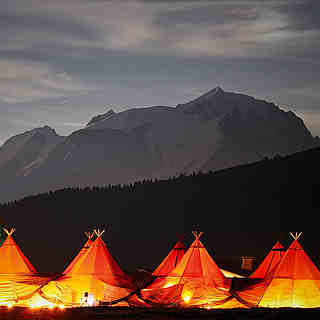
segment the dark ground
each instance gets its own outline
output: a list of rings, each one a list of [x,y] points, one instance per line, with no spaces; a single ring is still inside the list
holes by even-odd
[[[24,308],[14,308],[9,310],[6,308],[0,308],[0,320],[50,320],[54,319],[63,320],[92,320],[115,319],[119,320],[130,319],[144,319],[155,320],[178,319],[186,319],[190,320],[203,319],[211,319],[215,320],[230,319],[289,319],[301,318],[306,319],[319,319],[320,313],[320,309],[245,309],[223,310],[207,310],[191,309],[187,310],[177,309],[144,309],[122,308],[82,308],[68,309],[63,311],[59,310],[32,310]]]

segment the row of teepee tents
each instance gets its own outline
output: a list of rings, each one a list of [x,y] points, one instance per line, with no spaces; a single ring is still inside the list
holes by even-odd
[[[120,267],[111,255],[102,237],[104,230],[94,230],[96,238],[93,242],[93,233],[87,233],[88,240],[78,254],[69,265],[62,274],[49,277],[38,275],[35,269],[17,245],[12,236],[14,229],[6,231],[7,237],[0,249],[0,305],[24,305],[32,307],[41,306],[52,306],[75,307],[80,306],[103,305],[158,307],[177,307],[226,308],[275,307],[320,307],[320,272],[304,250],[299,242],[300,233],[292,234],[294,240],[286,251],[278,241],[255,271],[247,279],[233,273],[220,269],[201,241],[202,232],[193,232],[195,240],[187,250],[182,241],[178,241],[168,255],[152,273],[151,281],[145,282],[143,286],[134,285],[133,280],[122,271]]]

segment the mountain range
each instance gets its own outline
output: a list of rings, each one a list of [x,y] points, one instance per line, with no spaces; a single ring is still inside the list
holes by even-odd
[[[242,94],[227,92],[218,87],[190,102],[173,107],[163,106],[156,106],[144,108],[133,108],[119,113],[109,110],[104,114],[93,117],[83,129],[75,131],[66,137],[59,136],[52,128],[45,126],[15,136],[6,141],[0,149],[0,201],[14,200],[28,195],[67,187],[78,186],[83,187],[88,186],[131,183],[137,180],[174,177],[182,173],[187,174],[200,171],[204,172],[221,169],[256,161],[276,155],[286,155],[312,148],[320,145],[319,138],[313,136],[304,124],[303,120],[290,111],[285,111],[274,104]]]

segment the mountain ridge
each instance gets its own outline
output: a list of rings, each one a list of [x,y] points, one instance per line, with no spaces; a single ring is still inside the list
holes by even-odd
[[[47,136],[40,132],[29,141],[30,132],[25,133],[26,141],[22,141],[17,148],[19,152],[11,159],[0,147],[0,202],[22,197],[31,193],[37,193],[76,185],[81,187],[95,185],[126,183],[153,178],[164,178],[201,171],[217,170],[255,161],[278,154],[285,155],[311,148],[319,145],[319,139],[314,138],[301,119],[292,112],[283,110],[274,104],[242,94],[229,92],[218,87],[185,104],[179,104],[175,107],[157,106],[142,108],[134,108],[116,113],[110,108],[106,113],[93,117],[85,127],[72,133],[66,137],[60,137],[50,127],[42,127],[43,131],[53,138],[53,142],[48,144]],[[18,136],[7,141],[19,141]]]

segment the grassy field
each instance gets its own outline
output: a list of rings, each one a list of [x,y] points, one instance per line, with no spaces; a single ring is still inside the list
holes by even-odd
[[[211,310],[191,309],[187,310],[177,309],[145,309],[123,308],[78,308],[62,310],[57,309],[51,310],[44,309],[34,310],[26,308],[14,308],[10,309],[4,308],[0,308],[0,320],[50,320],[54,319],[63,320],[89,320],[118,319],[116,320],[133,319],[163,320],[172,319],[186,319],[190,320],[207,319],[219,320],[226,319],[234,319],[238,320],[253,319],[287,319],[295,317],[306,319],[319,319],[320,315],[320,309],[259,309],[219,310]]]

